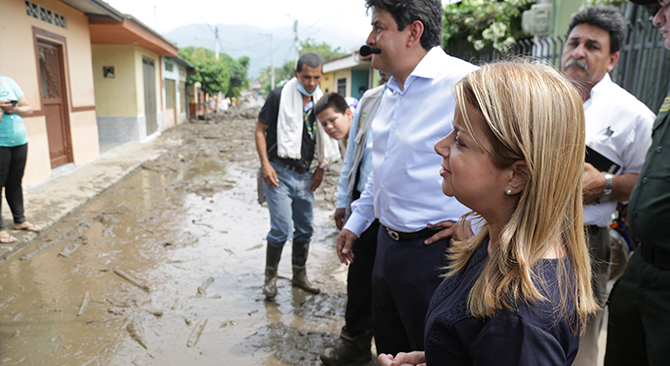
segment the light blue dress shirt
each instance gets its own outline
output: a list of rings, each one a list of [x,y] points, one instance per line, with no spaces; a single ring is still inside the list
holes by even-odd
[[[372,170],[360,198],[352,204],[352,215],[347,221],[344,228],[359,236],[377,217],[382,225],[401,232],[414,232],[424,229],[427,225],[449,220],[456,221],[470,210],[453,198],[445,196],[441,188],[442,178],[439,174],[441,158],[434,150],[435,143],[449,134],[453,128],[453,116],[455,105],[451,86],[478,67],[448,55],[438,46],[431,49],[406,79],[403,91],[394,77],[389,80],[379,108],[372,123],[374,138],[372,154]]]
[[[359,128],[360,110],[362,109],[358,107],[354,113],[353,120],[350,128],[347,147],[342,166],[337,188],[336,197],[336,208],[348,208],[349,173],[353,164],[353,157],[356,143],[354,141]],[[363,157],[359,165],[360,169],[360,177],[356,189],[360,192],[364,191],[368,176],[372,169],[372,130],[367,132],[366,141],[366,145],[364,150]]]

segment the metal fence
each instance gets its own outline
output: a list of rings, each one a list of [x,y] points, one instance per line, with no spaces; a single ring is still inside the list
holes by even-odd
[[[610,74],[613,81],[631,93],[644,103],[654,112],[658,111],[665,97],[669,94],[670,66],[670,52],[664,48],[664,39],[658,30],[651,25],[651,16],[645,7],[628,3],[621,6],[622,12],[626,18],[629,30],[627,38],[620,50],[620,57],[617,64]],[[560,69],[560,62],[565,40],[564,36],[550,37],[538,37],[518,41],[502,54],[495,50],[483,49],[479,51],[469,50],[457,55],[463,59],[477,63],[485,63],[508,57],[527,56],[544,59],[550,64]]]

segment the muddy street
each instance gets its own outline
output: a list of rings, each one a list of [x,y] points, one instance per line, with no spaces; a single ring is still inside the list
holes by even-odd
[[[170,149],[159,158],[145,163],[142,168],[109,189],[42,234],[29,245],[0,265],[0,365],[320,365],[318,353],[340,335],[346,300],[346,267],[340,264],[335,254],[336,229],[332,222],[338,168],[330,169],[315,199],[315,232],[307,265],[309,277],[323,290],[321,294],[313,295],[291,286],[291,246],[288,242],[279,267],[278,295],[275,301],[266,301],[261,291],[265,261],[265,237],[269,228],[268,208],[258,205],[256,198],[256,171],[258,164],[253,138],[255,118],[228,118],[223,120],[183,124],[157,138]]]

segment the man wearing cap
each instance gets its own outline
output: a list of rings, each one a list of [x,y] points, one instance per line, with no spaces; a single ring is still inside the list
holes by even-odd
[[[619,50],[626,37],[627,29],[625,20],[619,10],[612,6],[592,6],[575,13],[569,23],[567,40],[562,54],[561,69],[581,94],[584,102],[587,152],[583,185],[584,195],[584,223],[587,228],[592,259],[594,293],[603,308],[607,298],[607,285],[610,275],[611,249],[609,227],[618,201],[627,201],[643,164],[645,154],[651,144],[651,126],[655,116],[643,103],[612,81],[608,73],[613,69],[619,58]],[[578,366],[597,365],[598,338],[602,324],[604,310],[600,310],[589,322],[580,340],[579,352],[574,362]]]
[[[634,188],[630,196],[628,212],[629,224],[632,234],[640,240],[641,244],[633,254],[623,275],[615,285],[610,294],[607,345],[605,365],[668,365],[670,361],[670,148],[670,96],[664,100],[652,128],[652,142]],[[653,19],[653,25],[659,27],[662,35],[665,39],[664,46],[670,50],[670,0],[661,0],[660,8]],[[658,2],[647,0],[633,0],[639,4],[654,4]]]

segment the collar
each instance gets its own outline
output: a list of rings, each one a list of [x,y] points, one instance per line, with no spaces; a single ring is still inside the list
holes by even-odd
[[[606,73],[604,77],[591,89],[588,101],[593,99],[599,94],[609,89],[612,83],[613,83],[609,74],[610,73]]]
[[[416,78],[423,78],[432,79],[437,77],[441,65],[445,62],[444,58],[447,56],[440,46],[435,46],[423,57],[410,74],[405,81],[404,90],[406,91]],[[393,92],[403,93],[400,88],[398,80],[392,76],[386,84],[387,88]]]

